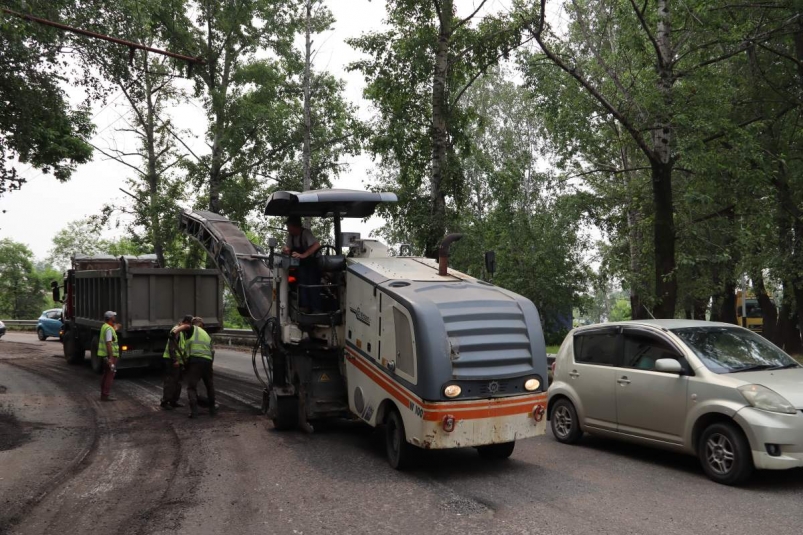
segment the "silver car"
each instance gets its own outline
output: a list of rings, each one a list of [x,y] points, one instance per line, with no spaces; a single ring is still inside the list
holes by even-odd
[[[725,484],[736,484],[746,481],[755,469],[785,469],[803,466],[803,368],[788,355],[760,336],[746,329],[729,324],[686,320],[655,320],[604,324],[577,328],[566,337],[557,356],[554,367],[554,380],[550,387],[547,413],[554,436],[562,443],[576,443],[584,432],[666,448],[697,455],[706,474],[714,481]]]

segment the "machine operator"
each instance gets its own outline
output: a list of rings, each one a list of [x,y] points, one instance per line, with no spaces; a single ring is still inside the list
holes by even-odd
[[[320,288],[311,286],[321,285],[321,275],[315,260],[315,254],[321,247],[320,243],[310,230],[303,227],[300,216],[289,216],[285,222],[288,233],[286,243],[282,250],[283,254],[289,254],[294,258],[298,258],[300,264],[298,270],[299,296],[299,307],[305,312],[321,312],[321,293]]]

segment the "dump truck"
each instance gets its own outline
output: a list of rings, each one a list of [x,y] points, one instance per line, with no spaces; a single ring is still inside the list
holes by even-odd
[[[461,237],[453,234],[444,238],[438,259],[391,255],[387,247],[377,240],[363,239],[356,233],[341,232],[342,218],[368,218],[382,202],[396,202],[396,194],[347,190],[322,190],[302,192],[276,191],[267,199],[266,216],[331,218],[334,236],[320,240],[322,246],[315,258],[316,278],[299,277],[300,262],[270,238],[264,246],[252,243],[241,230],[224,216],[204,211],[185,211],[180,214],[180,229],[198,241],[212,259],[237,300],[240,313],[259,336],[252,355],[255,373],[264,386],[262,408],[278,430],[299,428],[312,433],[316,421],[334,418],[353,418],[384,430],[387,456],[392,467],[400,469],[411,465],[418,449],[476,448],[484,458],[507,458],[512,454],[516,441],[545,433],[546,422],[547,356],[538,312],[531,300],[448,267],[449,247]],[[299,298],[302,292],[320,293],[320,307],[305,307]]]
[[[117,365],[118,369],[149,367],[159,367],[171,328],[186,314],[203,317],[207,329],[212,333],[223,327],[222,281],[215,269],[161,269],[154,255],[132,256],[76,256],[72,259],[72,267],[65,274],[62,300],[58,286],[53,287],[54,300],[63,301],[63,350],[66,360],[73,365],[85,362],[86,350],[90,351],[92,368],[98,373],[102,373],[102,361],[97,355],[98,341],[104,313],[109,310],[117,312],[117,329],[120,357]]]

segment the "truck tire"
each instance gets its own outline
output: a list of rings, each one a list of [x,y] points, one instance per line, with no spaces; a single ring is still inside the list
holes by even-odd
[[[97,355],[99,339],[98,336],[94,336],[90,343],[91,362],[92,370],[98,375],[102,374],[103,370],[103,365],[102,358]]]
[[[294,396],[282,396],[276,398],[276,416],[272,420],[275,429],[282,431],[295,429],[298,425],[299,413],[299,407],[298,398]]]
[[[385,425],[386,436],[385,439],[388,461],[392,468],[399,470],[404,470],[410,468],[414,463],[414,457],[416,453],[413,446],[407,442],[403,420],[398,411],[394,409],[388,415]]]
[[[68,363],[75,365],[81,364],[84,362],[85,350],[81,341],[73,332],[69,331],[64,334],[64,340],[63,349],[64,355]]]
[[[510,442],[491,444],[477,447],[477,451],[482,458],[490,460],[503,460],[509,458],[513,453],[515,446],[515,441],[510,441]]]

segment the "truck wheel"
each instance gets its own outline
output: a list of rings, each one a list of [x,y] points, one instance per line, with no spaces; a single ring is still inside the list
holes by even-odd
[[[702,432],[698,445],[698,457],[707,476],[715,482],[727,485],[737,485],[745,482],[752,474],[754,467],[750,446],[743,432],[733,424],[723,422],[710,425]]]
[[[103,365],[102,358],[97,355],[99,341],[98,336],[94,336],[91,341],[91,346],[90,350],[91,354],[91,362],[92,370],[98,375],[102,374],[103,370]]]
[[[276,397],[276,417],[272,418],[274,428],[281,431],[294,429],[298,426],[299,406],[297,397],[293,396]]]
[[[41,341],[45,341],[47,338],[42,328],[38,328],[37,331],[37,335],[39,340]]]
[[[397,410],[392,410],[389,414],[385,423],[386,437],[386,451],[389,463],[394,469],[400,470],[404,470],[411,467],[413,463],[413,458],[416,453],[413,446],[407,442],[402,418]]]
[[[477,448],[479,454],[482,458],[492,460],[503,460],[509,458],[513,453],[515,446],[515,441],[508,442],[479,446]]]
[[[77,338],[74,333],[69,331],[64,334],[64,340],[63,351],[66,359],[69,364],[82,364],[84,360],[85,350],[80,339]]]

